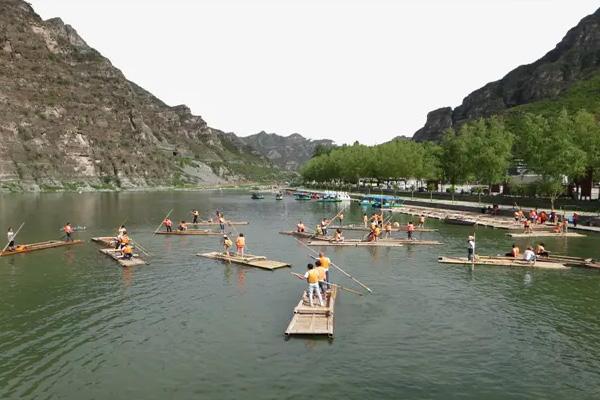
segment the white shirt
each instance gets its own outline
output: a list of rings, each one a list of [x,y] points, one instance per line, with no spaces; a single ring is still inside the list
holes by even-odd
[[[474,251],[475,247],[475,241],[471,240],[469,240],[468,243],[468,247],[469,249],[473,249]]]
[[[7,231],[7,236],[9,243],[11,240],[12,242],[15,236],[15,233],[13,231],[9,231],[8,233]]]
[[[534,252],[532,250],[528,249],[524,251],[523,258],[523,259],[527,261],[534,261],[536,257]]]

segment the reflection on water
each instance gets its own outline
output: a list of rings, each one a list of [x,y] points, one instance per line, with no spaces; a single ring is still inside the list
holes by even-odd
[[[284,339],[283,334],[305,285],[286,269],[270,272],[196,257],[197,252],[221,251],[221,237],[176,237],[151,234],[168,210],[174,207],[173,220],[189,219],[190,209],[197,208],[205,219],[221,208],[230,219],[251,221],[250,225],[236,228],[247,236],[249,251],[294,264],[292,271],[303,273],[312,253],[290,237],[278,235],[277,231],[292,229],[300,218],[309,226],[337,213],[337,205],[299,202],[292,199],[251,201],[249,195],[224,192],[164,192],[150,193],[40,194],[3,196],[0,206],[1,224],[17,226],[26,217],[20,243],[59,238],[58,228],[66,221],[89,228],[75,236],[87,241],[91,236],[111,234],[124,220],[132,237],[152,253],[151,264],[137,268],[121,268],[90,244],[0,258],[0,397],[41,399],[134,398],[152,399],[225,398],[299,398],[308,396],[306,380],[309,376],[314,395],[325,397],[396,399],[400,398],[592,398],[600,377],[600,315],[598,311],[600,274],[589,270],[550,271],[487,267],[467,268],[437,264],[439,254],[466,256],[466,238],[474,229],[427,221],[440,232],[417,233],[417,238],[441,240],[444,246],[406,246],[398,248],[325,248],[334,262],[373,289],[373,294],[360,297],[342,291],[336,305],[336,340],[301,338]],[[547,248],[555,252],[586,257],[600,257],[597,235],[579,239],[544,239]],[[504,254],[513,242],[503,231],[476,227],[478,253]],[[345,212],[345,223],[361,223],[362,208],[355,206]],[[332,279],[349,287],[361,289],[335,270]],[[535,241],[520,239],[515,242],[522,248]],[[361,237],[365,232],[346,232],[345,237]],[[408,217],[398,215],[394,219],[406,224]]]

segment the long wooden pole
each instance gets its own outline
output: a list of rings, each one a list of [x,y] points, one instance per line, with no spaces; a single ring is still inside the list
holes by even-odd
[[[24,226],[25,222],[23,222],[13,236],[13,240],[14,240],[22,228]],[[1,254],[3,254],[5,252],[8,247],[10,243],[10,241],[7,241],[7,243],[4,247],[0,253]]]
[[[347,288],[341,285],[328,282],[324,280],[323,280],[321,281],[320,281],[332,286],[338,287],[343,290],[345,290],[351,293],[356,294],[360,296],[363,296],[363,293],[361,293],[352,289]],[[293,272],[289,272],[293,275],[298,277],[299,278],[304,279],[304,276],[300,274]]]
[[[135,241],[134,242],[134,247],[139,249],[145,254],[150,257],[151,257],[151,255],[139,242]]]
[[[331,261],[331,265],[349,278],[351,279],[365,289],[370,293],[372,293],[372,290],[357,279],[332,262]],[[293,238],[313,253],[318,254],[315,250],[311,248],[303,242],[298,239],[295,237]]]
[[[173,209],[172,208],[162,220],[158,226],[155,230],[154,233],[157,233],[162,225],[164,220],[170,216],[170,215],[173,211]]]

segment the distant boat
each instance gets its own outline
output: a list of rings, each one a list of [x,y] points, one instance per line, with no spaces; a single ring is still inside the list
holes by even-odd
[[[295,200],[306,201],[312,200],[311,199],[311,195],[306,193],[297,193],[294,195],[295,199]]]
[[[251,198],[256,200],[260,199],[264,199],[264,195],[260,193],[254,192],[253,194],[252,192]]]
[[[276,200],[283,200],[283,194],[281,193],[277,193],[275,197]]]

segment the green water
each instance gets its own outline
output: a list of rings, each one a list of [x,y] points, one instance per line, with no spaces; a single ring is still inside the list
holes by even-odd
[[[248,251],[292,263],[294,271],[303,272],[308,259],[307,250],[292,238],[275,232],[293,227],[300,217],[312,226],[322,217],[335,214],[337,205],[267,198],[251,201],[249,194],[177,192],[173,193],[137,193],[6,195],[0,198],[0,230],[27,221],[17,240],[23,243],[61,237],[58,230],[66,220],[89,228],[77,234],[86,244],[0,259],[0,399],[265,399],[335,398],[346,399],[593,399],[600,398],[600,273],[593,270],[543,271],[480,266],[472,272],[462,267],[437,264],[438,255],[465,255],[465,240],[471,228],[427,222],[441,231],[416,236],[444,241],[445,246],[388,248],[329,248],[330,258],[373,289],[373,294],[362,297],[343,292],[336,303],[335,339],[293,338],[286,341],[283,334],[304,285],[285,269],[272,272],[219,263],[197,257],[196,252],[218,250],[220,237],[171,237],[151,235],[167,210],[175,207],[174,219],[188,218],[190,209],[197,208],[206,216],[220,207],[230,219],[249,220],[251,225],[238,228],[247,235]],[[86,241],[89,237],[109,234],[126,219],[131,235],[153,253],[150,265],[126,270],[98,252],[98,247]],[[544,240],[550,250],[573,255],[599,257],[598,235],[585,238]],[[508,251],[512,242],[501,230],[477,228],[478,253],[491,254]],[[354,205],[344,221],[359,222],[362,210]],[[334,272],[334,280],[352,286],[352,282]]]

